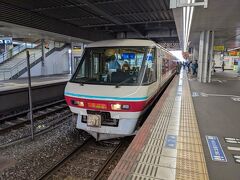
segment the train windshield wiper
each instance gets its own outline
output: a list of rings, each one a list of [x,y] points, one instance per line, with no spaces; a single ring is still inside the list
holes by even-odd
[[[120,85],[131,80],[135,80],[134,79],[133,77],[130,77],[120,82],[115,85],[116,88],[119,88]]]
[[[71,82],[75,82],[78,83],[82,86],[84,86],[84,85],[88,80],[88,78],[86,77],[80,77],[82,78],[75,79]]]

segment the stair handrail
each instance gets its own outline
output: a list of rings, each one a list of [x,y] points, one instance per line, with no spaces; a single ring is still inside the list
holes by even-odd
[[[28,43],[26,42],[14,47],[6,52],[5,52],[1,54],[0,55],[0,64],[14,56],[28,48],[32,48],[31,49],[39,47],[41,44],[41,40],[39,39],[35,41],[31,43],[32,42]],[[30,45],[30,46],[28,45],[29,43]]]
[[[3,62],[9,58],[10,58],[16,54],[22,51],[19,50],[24,49],[26,49],[26,44],[24,44],[26,43],[22,44],[11,49],[1,54],[0,55],[0,62],[2,63]]]
[[[6,79],[5,73],[6,75],[6,73],[10,73],[10,77],[12,77],[12,76],[19,73],[22,69],[19,69],[20,65],[22,65],[24,63],[28,64],[27,63],[26,61],[28,60],[25,58],[21,58],[24,59],[13,66],[8,68],[4,68],[0,69],[0,73],[3,73],[4,79],[5,81]],[[30,61],[31,63],[36,62],[34,61],[42,57],[41,55],[40,57],[36,59],[36,57],[35,53],[31,54],[30,55]],[[59,43],[58,47],[55,46],[55,43],[54,46],[52,49],[57,48],[60,48],[65,46],[67,44],[61,43],[59,41]],[[13,72],[16,68],[17,70],[17,71],[14,75],[13,73]],[[39,46],[40,45],[36,45],[35,47]],[[49,51],[44,54],[46,54],[50,51],[49,49]],[[34,58],[33,60],[31,59]]]
[[[21,69],[19,69],[20,66],[25,63],[27,66],[27,59],[25,58],[21,58],[24,59],[13,66],[8,68],[4,68],[0,69],[0,73],[2,73],[5,81],[6,79],[6,73],[10,73],[10,77],[14,76],[13,75],[13,71],[16,69],[17,70],[15,74],[19,73]],[[34,60],[32,61],[35,61],[35,54],[31,54],[33,55],[30,55],[30,60],[31,62],[33,57]],[[9,79],[8,77],[7,79]]]

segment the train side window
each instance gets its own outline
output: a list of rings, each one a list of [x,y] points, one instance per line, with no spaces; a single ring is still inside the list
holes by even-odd
[[[163,75],[166,74],[167,71],[169,71],[169,59],[165,58],[163,58],[162,65],[162,73]]]
[[[166,62],[165,58],[162,58],[162,75],[164,75],[166,71],[165,68],[165,60]]]
[[[157,79],[157,73],[156,69],[157,67],[155,55],[155,49],[151,49],[150,53],[149,51],[146,57],[145,66],[146,64],[145,68],[145,72],[143,82],[145,84],[147,84],[155,82]]]
[[[85,60],[84,62],[80,62],[79,65],[81,63],[81,67],[80,68],[76,70],[76,74],[75,75],[76,77],[74,78],[79,79],[85,77],[86,71],[85,64],[86,66]]]
[[[85,76],[85,63],[84,61],[78,75],[79,77],[80,78]]]

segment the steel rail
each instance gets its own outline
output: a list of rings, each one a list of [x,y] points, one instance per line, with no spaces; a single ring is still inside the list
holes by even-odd
[[[1,125],[4,125],[7,121],[7,126],[5,127],[0,128],[0,134],[4,133],[14,128],[22,126],[29,123],[29,118],[28,120],[27,116],[29,112],[30,111],[26,111],[19,113],[6,117],[5,117],[1,119],[0,120]],[[63,109],[68,107],[67,105],[61,106],[55,109],[50,109],[50,111],[41,113],[37,115],[37,113],[41,110],[49,108],[53,106],[58,106],[56,105],[64,102],[64,100],[59,100],[61,101],[56,101],[52,103],[50,103],[34,108],[34,120],[40,119],[47,116],[47,115],[55,113],[62,110]]]
[[[77,147],[66,156],[63,158],[58,162],[46,171],[43,175],[36,179],[39,179],[37,180],[47,179],[59,168],[66,162],[69,160],[83,148],[90,142],[94,140],[92,137],[88,137],[81,145]]]
[[[103,165],[95,175],[93,178],[95,180],[100,180],[104,173],[106,169],[112,161],[117,153],[118,153],[119,150],[124,144],[122,139],[121,141],[114,150],[106,161]]]
[[[59,118],[56,124],[55,122],[55,124],[35,133],[34,136],[37,137],[40,135],[44,134],[57,128],[62,125],[63,121],[64,120],[72,116],[72,112],[71,114],[69,114],[60,118],[60,120]],[[25,136],[24,136],[15,140],[2,144],[0,144],[0,149],[6,148],[10,146],[15,145],[24,141],[30,140],[31,139],[31,135],[30,134]]]

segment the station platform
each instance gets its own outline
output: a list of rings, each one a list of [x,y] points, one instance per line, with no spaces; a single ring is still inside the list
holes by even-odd
[[[67,74],[62,74],[58,75],[44,76],[37,77],[33,77],[31,78],[32,84],[33,87],[45,85],[51,84],[55,83],[66,82],[70,79],[71,75]],[[14,90],[18,89],[27,88],[28,86],[28,79],[26,78],[20,78],[18,79],[12,80],[8,80],[0,81],[0,92]]]
[[[31,78],[32,84],[32,102],[34,106],[65,98],[64,97],[64,90],[67,82],[70,78],[70,75],[64,74],[66,75],[57,75],[37,77],[33,77]],[[21,78],[14,80],[10,80],[0,81],[0,102],[2,102],[2,105],[0,107],[0,116],[2,115],[11,113],[16,111],[16,109],[23,109],[27,107],[29,103],[28,94],[28,79],[26,78]]]
[[[204,152],[207,164],[209,174],[209,178],[215,180],[224,180],[228,179],[235,180],[240,180],[240,77],[238,77],[238,74],[232,71],[226,71],[222,72],[219,68],[212,77],[212,83],[199,83],[198,81],[190,79],[189,81],[192,93],[193,101],[199,126],[200,133],[202,138]],[[217,137],[221,145],[223,151],[225,155],[225,159],[218,161],[213,161],[211,156],[209,152],[209,148],[206,139],[205,135],[213,136]]]
[[[164,179],[168,180],[179,179],[185,180],[190,179],[195,180],[203,180],[208,179],[208,174],[198,127],[190,90],[186,73],[181,72],[180,76],[176,76],[172,81],[158,102],[141,128],[133,140],[131,144],[110,176],[109,179]]]
[[[226,72],[217,72],[213,77],[213,82],[209,84],[199,83],[196,78],[192,78],[183,70],[180,75],[175,77],[162,96],[139,131],[111,174],[109,179],[163,179],[170,180],[174,179],[185,180],[225,180],[227,179],[236,180],[240,179],[239,163],[237,163],[237,158],[240,157],[240,132],[239,128],[240,123],[239,118],[240,102],[235,101],[240,95],[240,82],[238,77],[233,74]],[[235,151],[230,151],[227,147],[231,147]],[[228,96],[222,96],[221,92],[227,95]],[[227,143],[230,141],[236,144]],[[215,96],[218,92],[220,96]]]

